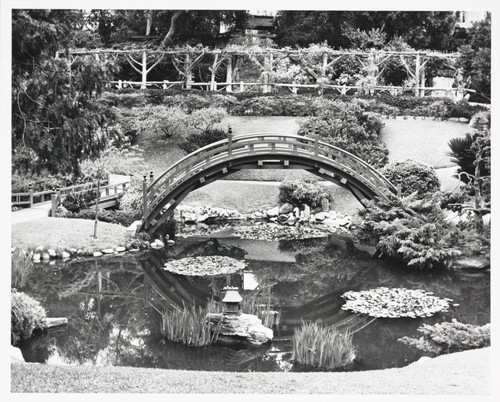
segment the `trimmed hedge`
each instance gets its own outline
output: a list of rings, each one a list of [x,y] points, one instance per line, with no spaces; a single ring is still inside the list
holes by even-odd
[[[141,107],[148,104],[170,106],[179,106],[189,113],[194,110],[209,107],[224,107],[232,116],[311,116],[316,114],[318,110],[314,104],[319,100],[330,102],[337,100],[348,102],[362,101],[364,110],[385,115],[405,115],[435,117],[447,119],[452,117],[457,118],[461,117],[470,119],[474,113],[486,109],[480,106],[472,106],[465,99],[456,103],[449,97],[424,97],[420,98],[407,95],[394,96],[386,94],[378,94],[374,96],[365,96],[361,95],[351,96],[341,95],[320,97],[314,94],[304,95],[263,94],[256,92],[249,92],[225,94],[193,90],[171,90],[147,89],[149,90],[131,92],[127,90],[106,93],[103,98],[107,105],[127,108],[136,107]]]

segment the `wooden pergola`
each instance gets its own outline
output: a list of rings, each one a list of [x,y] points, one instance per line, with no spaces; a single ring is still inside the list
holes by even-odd
[[[425,87],[426,66],[429,61],[437,59],[444,61],[449,68],[456,69],[454,65],[459,53],[444,53],[429,51],[387,51],[381,50],[357,51],[336,50],[324,47],[321,51],[306,49],[291,49],[251,48],[243,50],[237,49],[211,49],[198,47],[194,48],[189,47],[181,49],[143,49],[123,50],[107,49],[85,50],[74,50],[70,52],[69,61],[70,66],[78,57],[91,55],[101,60],[124,58],[140,76],[140,81],[120,80],[110,81],[110,84],[119,89],[127,87],[144,89],[150,87],[162,88],[166,90],[176,86],[185,89],[199,88],[203,90],[214,91],[241,92],[255,90],[268,94],[277,88],[284,87],[296,95],[300,88],[316,89],[321,95],[327,87],[344,94],[353,89],[370,95],[377,91],[384,91],[394,95],[411,90],[415,96],[425,96],[434,91],[452,91],[460,98],[467,90],[463,88],[447,88]],[[363,82],[352,85],[341,85],[332,83],[327,72],[337,63],[341,62],[344,58],[355,60],[363,73]],[[395,60],[404,67],[412,86],[388,86],[380,85],[379,81],[390,60]],[[287,58],[302,70],[313,83],[288,82],[277,80],[275,76],[279,63]],[[176,80],[148,81],[148,74],[162,61],[171,63],[178,72],[180,79]],[[260,74],[259,79],[248,82],[240,79],[240,71],[244,60],[252,62]],[[204,66],[208,69],[207,74],[212,78],[207,82],[198,82],[194,80],[194,68],[199,67],[201,61],[205,62]],[[222,72],[225,77],[224,82],[218,82],[216,76]]]

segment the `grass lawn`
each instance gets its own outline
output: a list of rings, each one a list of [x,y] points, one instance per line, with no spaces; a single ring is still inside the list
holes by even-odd
[[[185,371],[124,367],[69,366],[63,365],[25,364],[11,364],[11,392],[41,392],[52,393],[56,392],[89,393],[175,393],[182,394],[197,393],[238,394],[247,393],[286,394],[291,393],[314,394],[386,394],[469,395],[473,394],[486,395],[490,393],[490,369],[489,365],[491,348],[486,348],[445,355],[412,364],[402,368],[357,372],[283,373]]]
[[[17,247],[21,249],[26,249],[30,247],[44,246],[55,248],[71,248],[97,250],[124,245],[127,241],[126,227],[120,225],[103,222],[98,222],[97,229],[97,239],[93,238],[94,230],[94,221],[83,219],[53,218],[48,217],[24,222],[14,223],[11,225],[12,247]]]
[[[427,164],[435,168],[451,167],[456,165],[450,161],[448,142],[452,138],[465,136],[465,134],[472,131],[468,124],[452,121],[435,121],[428,118],[424,120],[418,119],[411,119],[405,120],[399,117],[396,119],[383,119],[385,126],[382,131],[382,138],[389,150],[389,162],[395,162],[410,159],[416,160]]]
[[[389,150],[389,162],[413,159],[426,163],[436,168],[450,167],[454,165],[450,160],[448,153],[448,142],[451,138],[464,136],[470,129],[467,124],[451,121],[441,121],[397,118],[399,119],[384,119],[385,126],[382,131],[382,138]],[[144,151],[144,157],[148,172],[153,171],[156,176],[186,155],[177,145],[182,139],[178,137],[167,139],[157,135],[146,134],[139,137],[138,144]],[[295,134],[298,130],[300,117],[272,117],[227,116],[219,126],[224,129],[231,126],[235,135],[259,132],[277,132],[289,134]],[[307,172],[298,170],[264,170],[253,169],[238,172],[227,178],[234,180],[281,181],[291,177],[303,179],[316,178]]]
[[[187,196],[183,203],[193,206],[211,206],[235,209],[243,213],[250,213],[258,210],[272,208],[278,204],[279,190],[279,183],[271,182],[237,181],[227,181],[219,180],[192,192]],[[354,216],[361,205],[349,191],[339,186],[327,184],[328,191],[332,194],[333,201],[330,204],[331,209],[340,212]],[[247,171],[250,172],[261,172],[259,171]],[[233,178],[232,174],[229,178]]]

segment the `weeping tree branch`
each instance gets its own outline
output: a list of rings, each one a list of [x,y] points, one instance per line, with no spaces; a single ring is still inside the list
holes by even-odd
[[[169,30],[159,46],[164,48],[172,42],[173,34],[174,36],[176,26],[176,22],[179,17],[184,11],[185,10],[176,10],[172,16],[171,19],[170,26]]]

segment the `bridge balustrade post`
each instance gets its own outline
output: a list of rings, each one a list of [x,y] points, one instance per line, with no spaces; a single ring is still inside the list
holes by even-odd
[[[31,183],[30,182],[28,189],[29,187],[29,201],[30,209],[33,205],[33,187]]]
[[[232,144],[233,136],[232,129],[229,125],[228,130],[228,156],[231,157],[232,155]]]
[[[314,151],[315,157],[318,157],[319,145],[319,135],[317,127],[315,130],[314,137],[314,142],[315,140],[314,147]]]
[[[57,203],[60,196],[60,188],[56,188],[56,190],[55,192],[51,194],[51,217],[55,217],[56,215]]]
[[[143,177],[143,219],[146,224],[147,208],[147,177],[145,174]]]

